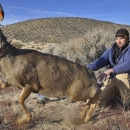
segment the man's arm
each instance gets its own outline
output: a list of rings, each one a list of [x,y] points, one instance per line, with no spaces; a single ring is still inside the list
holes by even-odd
[[[92,70],[95,71],[105,66],[109,65],[109,55],[110,49],[109,49],[105,51],[101,57],[96,60],[92,63],[87,66],[87,68]]]
[[[130,73],[130,60],[127,61],[119,65],[113,67],[114,73],[117,74],[126,73]]]

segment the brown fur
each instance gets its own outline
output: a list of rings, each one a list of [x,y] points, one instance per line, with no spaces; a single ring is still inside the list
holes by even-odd
[[[55,97],[66,96],[73,100],[78,101],[87,101],[87,99],[90,99],[88,103],[84,109],[81,115],[81,117],[84,122],[88,122],[90,119],[93,111],[98,100],[98,96],[97,93],[98,89],[96,79],[94,73],[86,68],[86,67],[63,58],[56,56],[48,54],[41,53],[37,51],[33,50],[25,49],[17,49],[7,42],[6,38],[3,34],[1,30],[0,32],[0,36],[1,40],[0,44],[1,48],[4,48],[4,52],[0,60],[0,69],[1,73],[6,77],[7,83],[1,82],[1,87],[5,88],[6,87],[11,85],[19,88],[23,90],[19,99],[19,102],[22,106],[26,114],[25,118],[22,119],[17,122],[21,123],[25,121],[30,121],[31,117],[31,114],[27,109],[24,104],[25,99],[33,92],[43,94],[43,95],[51,97],[51,96]]]

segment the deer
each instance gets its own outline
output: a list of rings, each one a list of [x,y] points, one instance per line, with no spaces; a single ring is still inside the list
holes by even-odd
[[[83,122],[86,123],[90,120],[95,109],[97,103],[99,99],[99,96],[101,92],[99,88],[98,87],[97,81],[95,75],[93,71],[88,69],[86,66],[55,55],[39,52],[40,51],[29,49],[23,49],[17,48],[12,45],[8,41],[6,37],[3,33],[1,29],[0,32],[0,71],[4,76],[6,80],[6,82],[1,79],[0,82],[0,88],[6,88],[12,86],[16,87],[22,90],[21,94],[18,100],[25,113],[24,117],[20,118],[18,118],[16,122],[21,125],[24,122],[28,122],[32,119],[32,115],[31,113],[27,108],[24,103],[28,96],[32,93],[38,93],[44,95],[48,97],[58,97],[65,96],[69,98],[74,101],[83,101],[87,102],[82,111],[80,117]]]

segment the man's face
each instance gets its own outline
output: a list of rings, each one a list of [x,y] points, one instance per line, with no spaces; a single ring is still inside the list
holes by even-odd
[[[116,40],[115,40],[118,47],[121,48],[126,45],[126,44],[128,41],[126,38],[118,37],[117,36]]]

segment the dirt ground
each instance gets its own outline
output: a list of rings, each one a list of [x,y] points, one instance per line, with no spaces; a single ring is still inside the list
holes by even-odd
[[[20,126],[15,125],[15,120],[23,114],[23,111],[21,107],[18,102],[18,98],[21,92],[21,90],[19,90],[13,87],[9,88],[3,89],[5,90],[0,89],[0,129],[3,130],[128,130],[130,127],[130,123],[129,125],[130,119],[130,111],[128,110],[127,112],[123,113],[124,112],[122,108],[117,106],[108,106],[105,108],[96,108],[96,109],[92,117],[91,121],[86,124],[81,124],[79,116],[81,111],[86,103],[84,102],[77,102],[73,103],[71,102],[66,98],[65,97],[60,99],[56,98],[50,98],[51,101],[47,103],[44,105],[37,104],[38,97],[37,94],[32,93],[26,100],[26,104],[28,108],[31,112],[33,117],[30,123],[20,125]]]
[[[0,98],[0,116],[1,118],[0,123],[0,127],[2,130],[5,129],[22,129],[37,130],[35,129],[42,130],[77,130],[82,128],[83,130],[84,125],[80,123],[79,117],[80,113],[80,112],[85,104],[85,102],[79,102],[71,103],[67,98],[63,97],[59,99],[60,98],[50,98],[50,102],[46,103],[45,105],[39,104],[37,104],[38,97],[37,94],[32,93],[27,99],[26,102],[26,104],[28,108],[31,112],[33,117],[32,121],[28,124],[24,124],[24,127],[23,125],[18,127],[14,125],[14,121],[19,117],[20,117],[23,112],[21,107],[18,102],[18,98],[20,94],[21,91],[14,88],[10,89],[8,88],[5,90],[0,90],[1,91]]]
[[[24,124],[18,126],[15,124],[15,120],[22,116],[23,112],[22,108],[21,107],[18,102],[18,99],[20,95],[21,91],[21,90],[17,89],[14,87],[4,89],[0,89],[0,130],[129,130],[130,128],[130,108],[126,111],[124,111],[123,107],[120,102],[119,102],[115,104],[108,105],[107,107],[96,108],[95,111],[92,116],[91,121],[90,121],[86,124],[82,124],[80,118],[80,113],[85,105],[87,103],[83,102],[75,102],[73,103],[69,101],[66,97],[58,99],[59,98],[53,97],[49,97],[51,101],[45,104],[46,105],[41,105],[37,104],[38,97],[37,94],[32,93],[27,99],[25,103],[26,103],[27,107],[31,112],[32,116],[32,119],[30,123]],[[28,47],[22,46],[25,48],[30,48]]]

